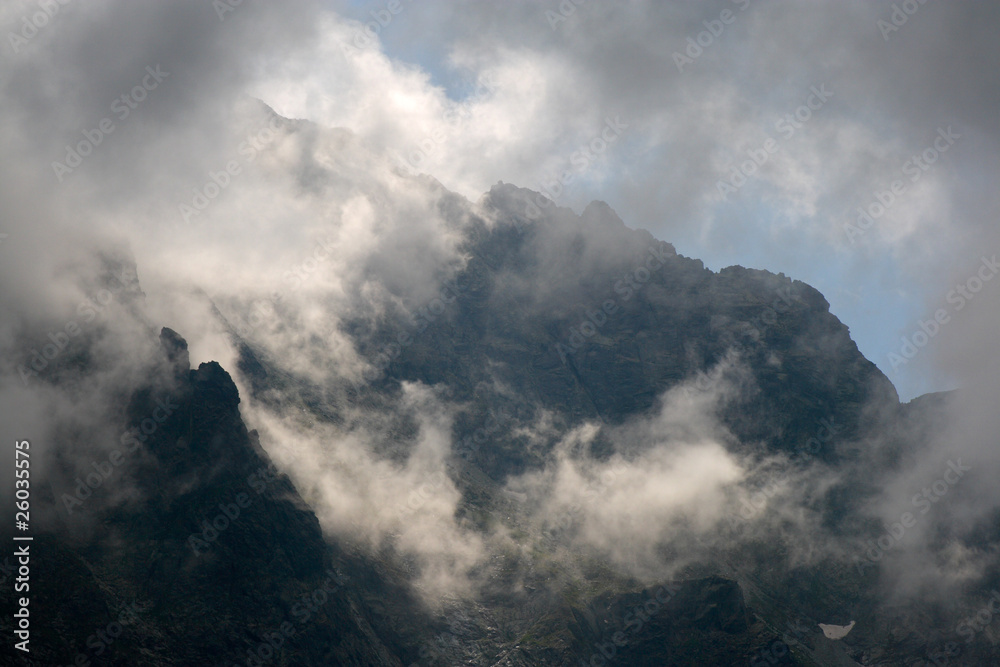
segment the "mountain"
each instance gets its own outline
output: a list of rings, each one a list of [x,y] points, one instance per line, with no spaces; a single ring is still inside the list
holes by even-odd
[[[706,665],[897,665],[956,657],[981,665],[997,659],[987,623],[964,642],[962,614],[981,604],[973,589],[951,601],[884,598],[883,564],[856,558],[884,529],[865,512],[885,472],[897,468],[943,424],[951,395],[933,395],[902,405],[890,381],[863,356],[818,290],[782,275],[735,266],[714,272],[645,231],[629,229],[607,204],[595,201],[578,216],[528,190],[500,183],[474,205],[429,181],[424,184],[458,234],[460,263],[440,266],[439,284],[421,301],[408,292],[343,314],[338,325],[367,367],[328,377],[230,321],[231,306],[206,294],[215,324],[236,351],[234,368],[211,361],[192,368],[184,333],[150,323],[134,264],[124,252],[105,254],[97,290],[115,287],[121,317],[132,321],[128,354],[109,323],[69,342],[67,350],[33,381],[79,408],[60,416],[61,440],[35,496],[31,658],[4,643],[0,664],[73,665]],[[400,512],[374,516],[354,496],[379,493]],[[692,507],[671,498],[671,488],[690,483],[704,506]],[[828,639],[818,625],[857,623],[843,639]],[[337,354],[325,339],[306,348],[317,358]],[[997,537],[985,533],[976,548],[993,549]],[[2,633],[13,636],[13,617],[5,613]],[[275,434],[298,428],[282,448]],[[358,487],[332,489],[353,474]],[[352,510],[353,529],[338,517]]]
[[[46,499],[59,507],[40,522],[46,526],[30,547],[38,556],[32,571],[32,612],[39,623],[28,662],[7,643],[2,664],[61,665],[143,665],[243,664],[254,655],[268,663],[294,655],[298,664],[398,664],[405,651],[385,615],[366,598],[373,596],[391,597],[397,610],[412,604],[406,590],[377,580],[370,567],[324,540],[317,520],[284,474],[276,470],[253,431],[248,431],[240,416],[238,391],[229,374],[214,361],[190,370],[186,341],[166,327],[160,333],[160,355],[147,361],[152,382],[135,386],[124,398],[121,423],[131,425],[109,457],[95,461],[57,496],[52,490]],[[101,486],[130,484],[129,498],[111,498]],[[12,633],[10,615],[5,615],[5,632]]]

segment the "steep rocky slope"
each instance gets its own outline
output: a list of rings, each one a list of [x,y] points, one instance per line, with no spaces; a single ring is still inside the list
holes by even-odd
[[[776,523],[758,532],[741,524],[716,536],[685,569],[667,568],[654,586],[587,554],[566,556],[533,530],[505,485],[513,478],[551,466],[559,437],[585,422],[598,428],[589,454],[600,461],[615,452],[614,430],[656,410],[665,391],[729,364],[734,388],[720,405],[718,418],[732,436],[723,443],[739,459],[790,458],[790,474],[819,469],[826,477],[810,508],[830,537],[856,540],[880,533],[858,510],[875,491],[879,472],[892,469],[926,436],[947,398],[935,395],[901,406],[890,382],[860,352],[819,291],[784,276],[733,266],[714,273],[646,232],[628,229],[608,206],[595,201],[581,215],[553,206],[537,208],[538,194],[500,183],[475,206],[444,192],[440,206],[462,231],[464,264],[444,277],[437,303],[385,303],[379,318],[363,313],[342,322],[358,350],[376,369],[361,380],[323,387],[230,328],[239,359],[235,370],[251,394],[242,398],[229,372],[213,361],[192,369],[182,335],[146,324],[134,268],[118,256],[107,261],[123,306],[149,340],[140,371],[115,384],[97,383],[109,408],[93,423],[69,420],[37,504],[33,602],[39,623],[28,663],[6,643],[0,650],[0,664],[221,665],[485,665],[916,664],[942,652],[962,604],[898,610],[879,600],[878,566],[858,574],[839,554],[820,555],[804,563]],[[246,426],[239,407],[247,398],[274,412],[295,411],[316,422],[343,426],[356,410],[392,412],[405,382],[437,387],[455,409],[448,474],[462,496],[456,515],[484,533],[500,526],[525,548],[518,555],[495,554],[472,595],[432,610],[411,586],[411,569],[392,548],[374,551],[321,528],[317,515],[266,453],[269,444]],[[116,362],[98,328],[78,341],[37,381],[80,398]],[[413,426],[400,415],[379,453],[404,460]],[[961,655],[982,664],[994,658],[987,633],[980,633]],[[859,624],[843,641],[824,638],[817,623]],[[514,427],[533,424],[544,414],[551,435],[539,443]],[[118,457],[92,440],[112,434]],[[0,629],[9,637],[12,617],[5,614]]]
[[[121,448],[76,478],[85,480],[92,471],[106,478],[93,489],[72,482],[47,488],[48,500],[57,504],[35,528],[32,604],[37,623],[27,663],[6,641],[0,652],[2,664],[63,665],[357,664],[401,665],[408,652],[380,607],[384,599],[391,599],[394,612],[417,618],[420,612],[405,590],[380,578],[368,564],[325,541],[316,518],[284,475],[275,469],[253,431],[248,431],[239,414],[239,394],[228,373],[213,361],[190,371],[186,342],[172,330],[161,331],[162,358],[150,360],[152,384],[133,388],[123,412]],[[4,635],[10,635],[10,615],[4,615]],[[127,489],[126,499],[113,494]]]

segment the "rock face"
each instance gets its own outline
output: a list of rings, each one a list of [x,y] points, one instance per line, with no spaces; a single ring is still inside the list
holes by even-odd
[[[0,651],[0,664],[202,665],[289,664],[314,665],[400,665],[407,654],[386,616],[375,612],[367,600],[385,595],[394,597],[396,612],[418,613],[408,608],[407,593],[381,582],[371,568],[325,541],[316,518],[284,475],[278,473],[239,415],[239,393],[229,374],[215,362],[187,369],[187,344],[177,333],[165,328],[159,337],[175,383],[137,388],[128,403],[126,424],[140,425],[133,431],[142,446],[123,455],[127,458],[107,486],[128,487],[129,503],[115,504],[101,489],[52,521],[32,545],[39,556],[32,577],[34,614],[45,623],[36,630],[28,663],[5,642]],[[10,631],[9,614],[3,620],[5,635]],[[83,522],[92,523],[89,530],[80,531]]]
[[[70,515],[55,517],[33,544],[42,557],[33,574],[35,614],[53,631],[39,631],[34,639],[28,661],[6,644],[0,650],[0,665],[246,665],[269,664],[332,665],[401,665],[430,658],[448,664],[443,652],[420,651],[434,631],[404,585],[374,565],[325,541],[317,520],[285,476],[273,468],[254,431],[247,430],[239,414],[240,396],[229,374],[215,361],[187,370],[187,343],[176,332],[164,328],[159,335],[169,383],[136,388],[128,403],[125,420],[142,449],[124,464],[118,484],[129,487],[130,501],[119,504],[96,495],[70,505]],[[744,644],[768,637],[761,627],[750,628],[741,590],[736,582],[713,577],[590,601],[585,609],[563,608],[552,632],[562,638],[556,651],[532,646],[484,647],[484,654],[507,655],[506,664],[560,664],[611,652],[624,664],[664,664],[667,655],[678,664],[706,664],[700,660],[736,660]],[[91,530],[79,530],[81,515],[94,523]]]
[[[510,411],[524,413],[542,408],[551,410],[570,423],[591,419],[613,424],[650,409],[662,392],[738,351],[751,374],[724,420],[741,442],[762,443],[789,454],[801,448],[827,420],[836,424],[841,441],[856,438],[878,420],[873,407],[896,410],[899,400],[891,383],[858,349],[821,294],[806,284],[763,271],[733,267],[714,273],[697,260],[677,255],[670,244],[655,240],[648,232],[627,229],[605,203],[594,203],[579,217],[567,209],[551,210],[536,222],[525,219],[523,213],[536,194],[510,185],[497,185],[479,203],[499,221],[493,226],[473,224],[464,249],[471,259],[454,280],[461,290],[454,303],[406,348],[388,369],[388,382],[407,380],[446,384],[458,399],[495,406],[507,404],[509,397],[484,394],[492,383],[512,387],[521,399]],[[519,445],[497,441],[476,462],[498,480],[532,465]],[[369,337],[359,337],[359,347],[372,355],[401,332],[387,325]],[[849,454],[826,447],[816,455],[833,463]],[[485,419],[485,412],[468,416],[472,421]]]
[[[751,629],[750,616],[739,585],[733,581],[715,577],[705,579],[668,583],[639,592],[594,600],[583,610],[572,609],[574,620],[568,625],[576,640],[574,650],[578,658],[589,664],[594,654],[627,665],[651,666],[669,664],[737,664],[744,657],[748,640],[760,642],[769,638],[758,628]]]
[[[149,377],[115,395],[114,430],[120,459],[89,459],[83,436],[67,430],[64,456],[38,500],[53,508],[37,522],[32,611],[46,623],[34,633],[30,660],[3,642],[0,665],[505,665],[789,665],[912,664],[931,655],[940,635],[922,635],[916,624],[895,624],[878,605],[866,579],[820,565],[800,565],[770,544],[755,543],[738,553],[718,553],[697,572],[647,587],[588,562],[577,579],[556,584],[546,570],[525,568],[515,588],[498,579],[461,608],[461,621],[446,623],[415,599],[406,576],[390,554],[371,554],[327,536],[288,478],[275,470],[256,433],[247,429],[240,414],[241,397],[227,369],[212,361],[191,370],[187,344],[179,332],[149,331]],[[461,456],[475,473],[453,480],[463,496],[459,513],[477,520],[500,511],[503,483],[513,475],[544,468],[554,455],[549,447],[531,447],[510,429],[487,428],[497,412],[529,418],[544,410],[562,431],[586,421],[610,427],[651,411],[662,392],[739,354],[738,392],[725,403],[720,417],[733,435],[733,453],[793,454],[827,428],[815,458],[842,474],[826,488],[824,516],[832,533],[861,529],[853,511],[872,489],[859,460],[889,467],[926,426],[922,414],[940,409],[944,396],[900,406],[892,385],[859,351],[821,293],[782,275],[733,266],[716,273],[645,232],[628,229],[606,203],[594,202],[580,216],[556,207],[532,211],[538,193],[498,184],[479,203],[482,219],[468,207],[463,250],[469,260],[451,280],[453,299],[421,328],[373,381],[339,394],[312,385],[237,337],[238,371],[256,398],[264,403],[292,385],[310,417],[336,421],[353,405],[384,406],[407,380],[443,387],[457,408],[452,442],[487,433],[484,441]],[[362,354],[372,358],[402,332],[398,317],[344,323]],[[56,384],[94,373],[84,341],[63,369],[42,379]],[[125,306],[139,312],[142,296],[133,270],[121,272],[115,267]],[[837,642],[823,637],[815,616],[843,624],[857,616],[858,627]],[[996,654],[979,638],[964,655],[990,665]],[[888,434],[879,452],[859,454],[859,444],[873,433]],[[90,471],[114,471],[88,489]],[[11,637],[11,615],[3,615],[0,632]],[[597,438],[594,455],[608,454],[609,444]],[[6,585],[0,598],[9,606],[13,592]]]

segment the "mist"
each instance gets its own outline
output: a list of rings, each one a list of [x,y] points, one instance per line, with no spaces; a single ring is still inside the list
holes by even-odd
[[[397,558],[430,605],[452,595],[475,600],[489,580],[492,557],[528,563],[541,545],[571,572],[593,554],[620,575],[651,585],[750,540],[774,539],[795,565],[815,567],[830,561],[877,577],[891,601],[982,591],[996,577],[995,550],[982,547],[1000,507],[996,353],[1000,316],[996,180],[998,163],[995,9],[980,5],[924,3],[899,31],[879,31],[892,3],[826,2],[804,8],[769,2],[704,2],[699,7],[587,3],[555,23],[537,3],[471,4],[457,12],[447,2],[409,3],[372,37],[368,5],[308,2],[226,4],[98,2],[64,4],[27,38],[37,3],[8,3],[0,12],[6,38],[0,72],[0,407],[5,438],[32,440],[38,473],[64,489],[119,442],[123,395],[142,381],[170,391],[155,333],[167,325],[188,339],[193,365],[215,359],[232,372],[243,398],[242,416],[316,513],[327,536]],[[628,261],[635,247],[611,243],[621,226],[644,230],[717,270],[734,263],[790,274],[822,290],[860,348],[909,400],[930,390],[958,390],[906,437],[834,438],[830,449],[870,448],[841,468],[768,450],[768,442],[739,442],[719,415],[728,404],[758,390],[739,354],[662,392],[648,412],[614,424],[525,412],[489,437],[537,444],[540,463],[495,481],[505,494],[488,524],[462,511],[469,469],[460,461],[456,422],[467,406],[442,387],[404,380],[377,404],[351,403],[385,375],[381,353],[409,343],[367,337],[390,324],[412,333],[423,309],[446,318],[456,276],[469,266],[468,238],[539,202],[525,190],[489,192],[500,181],[543,193],[531,280],[511,270],[506,286],[523,297],[525,317],[574,302],[582,288],[565,271],[602,272]],[[824,500],[854,473],[869,485],[860,510],[875,532],[844,537]],[[731,198],[720,202],[718,184],[773,138],[779,148]],[[288,381],[259,393],[239,369],[245,346]],[[683,68],[674,56],[727,9],[735,20]],[[776,126],[825,84],[832,94],[789,136]],[[888,192],[883,214],[860,236],[844,228]],[[136,490],[123,479],[101,503],[134,503]],[[904,165],[933,148],[934,164],[909,173]],[[79,348],[91,353],[93,373],[77,375]],[[320,414],[308,397],[316,390],[333,416]],[[897,539],[892,533],[908,511],[915,522]],[[440,45],[422,46],[429,26],[441,34]],[[899,409],[890,400],[870,413]]]

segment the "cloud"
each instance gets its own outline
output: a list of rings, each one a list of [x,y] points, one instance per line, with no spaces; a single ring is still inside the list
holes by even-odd
[[[562,435],[543,469],[508,480],[506,489],[517,497],[524,497],[525,519],[539,548],[559,554],[568,564],[576,561],[581,549],[598,555],[622,572],[649,581],[662,580],[668,572],[681,569],[699,555],[699,541],[718,534],[734,504],[740,485],[749,480],[752,462],[734,451],[735,439],[719,421],[719,409],[736,394],[747,379],[732,361],[716,368],[710,376],[696,377],[665,392],[654,414],[638,416],[615,428],[585,422]],[[595,453],[602,438],[612,449],[602,455]]]
[[[567,185],[559,203],[580,208],[593,197],[606,200],[631,224],[643,226],[714,267],[737,262],[795,275],[830,295],[836,313],[850,323],[862,349],[888,372],[885,356],[897,341],[893,330],[944,287],[940,276],[968,256],[992,223],[996,197],[980,185],[982,175],[997,172],[996,85],[983,68],[998,57],[982,33],[995,14],[994,7],[925,4],[886,42],[877,24],[893,15],[892,3],[816,3],[794,8],[771,2],[719,2],[685,6],[638,3],[581,6],[553,31],[545,14],[558,8],[523,2],[463,7],[462,13],[436,1],[409,7],[380,32],[378,44],[359,58],[345,58],[338,47],[362,26],[348,21],[341,28],[326,30],[320,53],[302,60],[331,62],[327,75],[310,71],[297,95],[296,113],[349,125],[387,145],[415,146],[437,126],[449,138],[437,146],[427,169],[448,186],[471,198],[499,179],[538,189],[568,167],[572,153],[596,131],[605,116],[619,114],[629,125],[628,135],[593,170]],[[939,129],[951,125],[964,139],[916,182],[859,243],[851,244],[843,226],[901,175],[903,164],[929,147]],[[781,140],[781,148],[728,207],[719,205],[716,183],[769,136]],[[442,109],[487,72],[499,81],[496,93],[475,101],[472,122],[449,128],[440,119]],[[804,103],[811,87],[825,85],[834,95],[795,135],[786,138],[777,123]],[[678,73],[674,57],[727,9],[734,17],[691,66]],[[907,372],[895,378],[909,397],[923,386],[947,386],[940,374],[927,382]],[[339,99],[360,100],[359,108],[314,103],[335,89]],[[363,8],[343,6],[343,16],[370,20]],[[839,292],[865,293],[868,304],[844,299]],[[430,28],[444,39],[430,47],[423,37]],[[365,81],[364,90],[348,95],[352,81]],[[406,59],[418,58],[423,69],[415,73]],[[415,109],[395,101],[423,99]],[[420,76],[426,96],[412,88]],[[903,297],[906,313],[892,305]]]
[[[352,4],[246,2],[220,17],[207,2],[140,5],[117,0],[64,4],[17,52],[8,38],[0,65],[0,142],[4,147],[0,168],[0,348],[4,434],[46,442],[58,441],[47,414],[97,431],[109,396],[140,374],[151,347],[145,329],[168,324],[189,338],[194,363],[214,358],[235,369],[234,330],[293,376],[334,393],[375,366],[372,350],[358,349],[352,332],[407,318],[431,300],[464,263],[462,237],[479,216],[492,224],[482,193],[499,180],[536,188],[562,182],[558,205],[580,208],[592,198],[607,199],[629,225],[646,228],[713,266],[737,261],[794,274],[823,290],[876,363],[884,360],[999,248],[998,160],[995,7],[927,2],[886,41],[876,24],[892,13],[892,3],[824,2],[802,7],[770,2],[586,3],[553,30],[544,3],[411,3],[359,47],[370,14]],[[787,480],[755,522],[795,543],[817,524],[816,500],[838,480],[822,470],[792,471],[785,460],[737,457],[713,410],[740,381],[716,379],[710,392],[685,386],[665,395],[657,412],[618,428],[584,424],[571,433],[532,432],[538,441],[561,441],[549,466],[508,483],[508,490],[526,495],[529,528],[542,530],[571,508],[580,507],[566,541],[601,552],[626,571],[651,576],[670,539],[644,524],[678,527],[711,544],[720,524],[776,470]],[[512,549],[504,529],[482,535],[455,517],[461,494],[448,468],[453,405],[426,387],[407,386],[395,405],[413,427],[393,457],[384,451],[388,431],[374,410],[351,415],[350,426],[303,424],[290,410],[273,412],[277,399],[301,400],[301,385],[249,406],[247,415],[316,506],[326,528],[411,554],[427,590],[469,589],[471,575],[493,544]],[[986,568],[972,542],[1000,501],[989,480],[997,473],[994,357],[1000,283],[986,283],[899,375],[909,386],[962,386],[946,429],[913,449],[887,476],[867,511],[874,519],[891,520],[950,457],[963,456],[975,469],[915,534],[954,538],[945,549],[898,551],[923,563],[914,579],[929,581],[941,563],[978,576]],[[107,248],[135,256],[146,297],[144,317],[117,298],[86,326],[101,372],[82,387],[23,382],[18,369],[99,297]],[[853,245],[842,227],[897,179],[906,185],[888,211]],[[719,203],[717,183],[772,137],[780,146],[727,203]],[[674,57],[727,9],[736,18],[681,72]],[[915,181],[907,181],[906,162],[925,153],[948,126],[962,137]],[[834,95],[789,137],[778,124],[825,84]],[[595,268],[618,261],[597,231],[588,228],[582,255]],[[8,3],[0,11],[0,32],[20,31],[39,5]],[[584,155],[612,118],[628,126],[597,155]],[[542,259],[570,237],[557,230],[539,246]],[[424,503],[403,519],[396,501],[415,493]],[[72,367],[62,355],[49,359],[52,378]],[[537,297],[557,295],[562,284],[549,279]],[[606,436],[616,445],[610,453],[591,451]],[[845,293],[866,294],[870,302],[846,303]],[[814,530],[812,547],[827,538]]]
[[[473,569],[486,561],[488,535],[483,535],[458,517],[461,495],[452,478],[452,408],[433,390],[421,384],[405,383],[393,411],[378,423],[376,415],[359,409],[352,416],[358,420],[351,428],[336,428],[330,425],[303,423],[287,413],[278,414],[261,408],[251,409],[250,420],[260,425],[262,440],[268,444],[269,453],[281,469],[288,470],[299,491],[315,510],[325,531],[376,552],[393,552],[409,567],[416,586],[435,605],[445,595],[470,594],[473,588]],[[402,424],[403,430],[412,430],[412,437],[394,442],[391,458],[377,453],[385,439]]]

